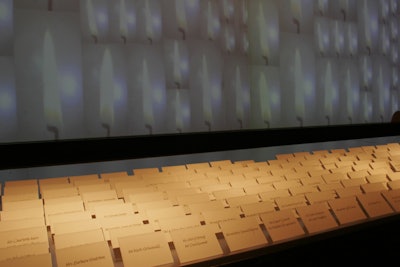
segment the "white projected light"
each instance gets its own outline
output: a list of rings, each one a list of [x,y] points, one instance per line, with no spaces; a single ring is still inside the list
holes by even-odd
[[[236,117],[239,123],[241,130],[243,127],[244,112],[243,103],[243,93],[242,88],[241,75],[239,66],[236,66],[235,73],[235,100],[236,106],[235,104],[236,110]]]
[[[258,83],[260,95],[260,99],[261,113],[263,121],[267,126],[267,128],[269,128],[271,123],[270,124],[271,116],[271,110],[269,98],[271,97],[269,85],[263,72],[260,72]]]
[[[145,17],[145,25],[146,37],[149,41],[151,45],[152,44],[154,39],[154,30],[153,26],[152,15],[150,7],[150,1],[146,0],[145,3],[144,13]]]
[[[266,19],[265,19],[263,6],[261,1],[259,2],[258,13],[258,24],[259,42],[261,50],[262,56],[267,66],[269,63],[269,53],[270,55],[267,31],[267,26]]]
[[[128,42],[127,41],[128,29],[128,23],[126,5],[125,0],[120,0],[120,12],[119,17],[120,21],[120,31],[121,37],[124,43]]]
[[[328,0],[317,0],[317,7],[318,13],[322,16],[326,14],[327,12],[329,3]]]
[[[302,63],[300,52],[298,48],[297,47],[295,51],[294,62],[294,84],[295,106],[296,118],[299,122],[300,126],[303,126],[304,121],[305,109],[304,89],[303,82],[304,76],[303,78]]]
[[[176,17],[177,19],[178,27],[178,31],[181,32],[182,36],[183,41],[184,40],[186,39],[187,23],[186,13],[185,6],[185,0],[175,0]]]
[[[100,72],[100,114],[101,124],[106,130],[108,136],[110,136],[111,130],[114,120],[114,80],[113,82],[114,76],[113,63],[109,49],[105,49],[102,60]]]
[[[181,88],[182,80],[182,76],[180,66],[181,66],[180,61],[179,49],[177,40],[174,43],[173,62],[173,74],[174,82],[176,86],[178,89]]]
[[[234,7],[232,1],[233,0],[222,0],[223,9],[223,13],[224,21],[227,23],[229,23],[234,12]]]
[[[61,102],[60,91],[58,67],[57,65],[54,45],[52,35],[47,29],[44,36],[43,53],[42,80],[43,78],[44,109],[45,120],[46,122],[47,130],[54,134],[55,139],[59,139],[59,134],[63,124]]]
[[[290,8],[292,16],[292,20],[296,27],[296,31],[299,35],[301,28],[301,27],[300,23],[302,19],[302,7],[301,5],[302,1],[298,0],[290,0]]]
[[[208,128],[209,131],[211,131],[212,122],[212,118],[211,91],[209,79],[208,68],[208,64],[205,55],[202,56],[201,75],[201,81],[203,98],[202,99],[203,108],[204,122]]]
[[[325,77],[324,90],[325,94],[324,101],[325,112],[325,116],[327,120],[327,124],[330,125],[332,116],[333,106],[332,102],[334,98],[333,92],[334,88],[333,89],[332,70],[331,63],[332,62],[328,61],[325,73]]]
[[[86,8],[88,13],[87,15],[88,17],[89,29],[91,36],[96,44],[98,41],[98,31],[95,14],[94,13],[92,0],[87,0],[86,4]]]
[[[209,0],[207,3],[206,15],[207,31],[207,36],[209,40],[214,40],[216,36],[216,30],[219,29],[219,19],[214,17],[214,12],[213,8],[212,1]]]
[[[143,103],[143,107],[144,117],[145,129],[146,127],[151,135],[153,132],[154,117],[153,108],[152,93],[152,89],[146,58],[143,59],[142,72],[142,83]]]

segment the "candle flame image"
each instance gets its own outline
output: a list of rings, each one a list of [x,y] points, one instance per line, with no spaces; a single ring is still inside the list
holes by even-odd
[[[259,3],[258,12],[258,16],[257,18],[258,22],[259,38],[259,42],[261,50],[262,56],[266,64],[267,66],[269,62],[269,52],[270,54],[269,47],[268,38],[267,34],[266,19],[265,19],[263,6],[261,0]]]
[[[296,118],[299,122],[301,127],[302,126],[303,126],[305,111],[304,89],[303,83],[303,79],[302,62],[300,52],[298,48],[297,47],[295,51],[294,64],[294,86],[295,104]]]
[[[181,87],[182,80],[182,76],[180,66],[181,66],[180,61],[180,57],[178,43],[177,41],[174,41],[174,45],[173,64],[173,75],[175,84],[178,89],[182,88]]]
[[[241,9],[242,19],[242,24],[246,26],[248,22],[248,8],[246,2],[246,0],[242,0],[241,3],[242,3],[241,7],[240,11]]]
[[[125,0],[120,0],[120,12],[119,17],[120,21],[120,31],[121,37],[124,43],[125,45],[127,41],[128,30],[128,26],[126,5]]]
[[[335,21],[334,24],[334,37],[335,35],[334,42],[334,46],[337,57],[338,57],[341,55],[343,40],[342,29],[341,29],[339,21]]]
[[[321,21],[316,21],[316,30],[317,46],[319,51],[322,57],[324,55],[325,47],[325,40],[329,37],[326,37],[325,33],[326,32],[322,30]],[[329,41],[328,39],[327,41]]]
[[[260,73],[258,81],[260,95],[260,99],[261,113],[263,121],[267,126],[267,128],[270,128],[271,113],[271,109],[269,101],[270,95],[271,97],[269,85],[263,72],[260,72]]]
[[[96,18],[94,13],[92,0],[87,0],[86,5],[87,10],[88,14],[89,30],[91,35],[94,40],[95,43],[99,42],[98,41],[98,31],[97,27]]]
[[[202,55],[201,77],[202,90],[203,96],[202,103],[203,101],[203,109],[204,121],[209,131],[211,131],[212,119],[211,91],[209,79],[208,68],[208,64],[205,55]]]
[[[327,124],[330,125],[330,121],[332,116],[333,107],[332,102],[334,97],[333,92],[333,85],[332,70],[331,63],[332,62],[328,61],[325,74],[325,88],[324,92],[325,92],[324,96],[325,116],[327,120]]]
[[[347,15],[349,8],[349,0],[339,0],[339,6],[340,12],[341,12],[343,17],[343,21],[346,21],[347,19]]]
[[[178,31],[181,32],[182,36],[183,41],[184,40],[186,39],[187,23],[186,13],[185,6],[185,1],[183,0],[175,0],[175,4],[176,14],[178,25]]]
[[[113,125],[114,117],[114,83],[113,79],[114,74],[112,58],[109,49],[105,49],[102,60],[100,72],[100,113],[101,125],[106,129],[107,133],[107,138],[111,133],[111,129]]]
[[[327,13],[328,7],[328,0],[318,0],[317,3],[317,8],[320,15],[322,16]]]
[[[381,27],[380,36],[381,34],[380,42],[381,40],[381,45],[382,53],[383,55],[387,55],[389,52],[391,44],[387,27]]]
[[[154,133],[153,132],[154,116],[153,111],[153,107],[152,94],[153,90],[151,84],[146,58],[143,59],[142,72],[142,84],[143,100],[144,118],[145,122],[145,126],[149,131],[150,134]]]
[[[357,32],[356,26],[353,24],[349,24],[347,30],[348,47],[350,55],[351,56],[355,55],[357,52],[358,43]]]
[[[175,101],[175,117],[176,129],[180,134],[183,130],[183,112],[182,110],[183,108],[181,104],[181,94],[180,90],[176,90]]]
[[[234,51],[235,43],[235,39],[233,31],[232,33],[232,28],[231,28],[228,26],[227,25],[224,29],[224,40],[225,48],[227,52],[232,52]]]
[[[47,127],[47,130],[53,133],[56,139],[58,139],[60,130],[62,129],[63,123],[60,92],[59,75],[57,68],[57,65],[55,52],[55,48],[52,36],[49,30],[46,30],[44,35],[43,52],[43,63],[42,70],[44,106],[44,114]]]
[[[364,57],[360,60],[362,60],[362,84],[363,90],[368,91],[370,87],[370,85],[372,78],[372,68],[371,63],[367,57]]]
[[[149,0],[146,0],[145,3],[145,8],[144,12],[145,18],[145,24],[146,36],[150,43],[151,45],[153,42],[154,36],[154,32],[153,25],[151,9],[150,7]]]
[[[236,117],[239,123],[241,130],[243,127],[244,112],[243,103],[243,95],[241,78],[241,74],[239,66],[236,66],[235,73],[235,100],[236,113]]]
[[[290,8],[292,16],[292,20],[296,27],[296,31],[299,35],[300,31],[300,23],[302,19],[302,10],[301,1],[299,0],[290,0]]]
[[[223,0],[222,5],[223,3],[223,16],[226,23],[229,23],[231,17],[234,11],[234,8],[232,4],[231,0]]]
[[[346,71],[345,80],[344,82],[345,86],[346,98],[346,109],[348,117],[348,119],[352,124],[353,116],[353,92],[351,76],[349,66]]]

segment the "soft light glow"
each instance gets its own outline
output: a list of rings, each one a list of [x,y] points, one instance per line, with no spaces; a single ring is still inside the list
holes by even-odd
[[[114,121],[114,81],[113,83],[114,75],[113,64],[111,54],[108,48],[106,48],[103,55],[100,71],[100,115],[101,123],[107,130],[107,135],[109,135]]]
[[[154,36],[154,32],[152,19],[152,15],[149,2],[151,2],[146,0],[145,3],[145,11],[144,9],[145,15],[145,24],[146,36],[150,42],[151,43],[153,42]]]
[[[211,130],[212,118],[212,114],[211,95],[211,91],[208,70],[208,66],[207,59],[205,55],[202,55],[202,59],[201,74],[202,79],[201,80],[203,97],[202,101],[203,105],[203,112],[204,120],[205,124],[209,127],[209,130]]]
[[[7,112],[12,109],[13,109],[14,102],[12,101],[14,100],[10,93],[11,92],[1,91],[0,92],[0,109],[1,113]]]
[[[143,105],[144,117],[145,127],[149,129],[151,135],[152,131],[154,123],[154,119],[152,95],[153,90],[151,84],[146,58],[144,58],[142,64],[142,83],[143,101]]]
[[[182,83],[182,76],[180,66],[181,66],[180,61],[180,57],[178,43],[179,42],[175,41],[174,44],[173,64],[173,73],[174,81],[176,85],[177,88],[180,88]]]
[[[176,14],[178,26],[178,30],[182,32],[182,38],[186,40],[187,22],[185,6],[185,0],[175,0],[175,4]]]
[[[54,44],[53,39],[49,30],[46,30],[44,35],[43,54],[43,62],[42,71],[43,87],[44,111],[45,119],[48,130],[54,132],[56,140],[58,137],[59,132],[63,125],[61,102],[60,93],[59,76]]]
[[[328,0],[318,0],[317,3],[317,8],[321,15],[327,14],[326,13],[328,9]]]
[[[88,13],[89,30],[92,37],[94,38],[95,42],[97,42],[98,31],[95,14],[94,13],[92,0],[87,0],[86,4],[86,8]]]
[[[270,101],[269,99],[271,96],[269,85],[263,72],[260,72],[258,83],[260,95],[260,99],[261,113],[263,121],[267,126],[269,129],[271,122],[270,123],[271,118],[271,112]]]

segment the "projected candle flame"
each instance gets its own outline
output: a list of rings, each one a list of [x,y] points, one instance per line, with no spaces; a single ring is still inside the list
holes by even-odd
[[[120,0],[120,17],[119,15],[120,23],[120,31],[121,37],[124,43],[128,42],[127,41],[128,29],[128,25],[126,5],[125,0]]]
[[[49,30],[46,30],[44,35],[42,76],[43,82],[44,112],[46,124],[49,131],[54,133],[55,139],[59,139],[59,133],[63,125],[61,102],[60,91],[59,78],[59,74],[57,68],[56,56],[55,52],[55,48],[52,36]]]
[[[235,87],[236,113],[236,117],[240,125],[240,128],[243,128],[244,111],[243,106],[243,96],[242,87],[241,74],[239,66],[236,66],[235,75]]]
[[[153,42],[154,36],[154,32],[152,19],[152,15],[150,6],[149,2],[151,1],[146,0],[145,3],[145,8],[144,12],[145,16],[145,24],[146,36],[150,43],[151,45]]]
[[[202,67],[201,72],[202,82],[202,86],[203,100],[202,98],[203,105],[203,109],[204,121],[207,126],[209,131],[211,130],[212,120],[211,90],[210,86],[208,70],[208,64],[205,55],[203,55],[202,58]]]
[[[113,125],[114,117],[114,87],[113,76],[114,74],[112,58],[109,49],[106,49],[103,55],[101,67],[100,72],[100,117],[102,126],[106,129],[108,137],[111,133],[111,129]]]
[[[89,30],[91,35],[94,40],[95,43],[99,42],[98,41],[98,31],[95,14],[94,13],[92,0],[87,0],[87,4],[86,6],[88,14]]]
[[[178,89],[181,88],[182,78],[181,70],[180,65],[181,67],[180,58],[179,49],[177,41],[175,41],[174,43],[174,47],[173,66],[173,75],[175,84]]]
[[[264,11],[263,7],[262,2],[259,2],[258,13],[258,22],[259,38],[259,42],[263,59],[264,59],[266,64],[268,65],[269,61],[269,52],[270,54],[266,25],[266,20],[264,15]]]
[[[328,7],[328,0],[318,0],[317,3],[317,7],[320,14],[320,15],[324,15],[327,11]]]
[[[258,83],[260,95],[260,99],[261,113],[263,121],[267,126],[268,129],[270,126],[271,114],[271,110],[270,103],[269,99],[271,96],[269,85],[263,72],[260,72]]]
[[[296,31],[299,35],[300,31],[300,22],[302,18],[302,10],[301,1],[299,0],[290,0],[290,8],[293,18],[292,16],[292,20],[296,27]]]
[[[153,132],[154,116],[153,111],[152,94],[153,90],[152,90],[146,58],[143,59],[142,72],[142,82],[143,102],[143,106],[144,116],[145,126],[149,131],[150,134],[154,133]]]
[[[304,117],[305,113],[304,93],[302,63],[301,57],[299,49],[296,48],[295,52],[294,63],[294,83],[295,99],[295,103],[296,117],[300,124],[300,126],[303,126]]]
[[[187,21],[185,7],[185,1],[183,0],[175,0],[176,15],[178,24],[178,31],[180,31],[182,35],[182,39],[185,40],[186,38],[187,25]]]
[[[325,106],[325,115],[329,126],[332,115],[333,107],[332,102],[334,98],[333,93],[333,87],[332,70],[331,63],[332,62],[328,61],[326,70],[325,75],[325,96],[324,100]]]

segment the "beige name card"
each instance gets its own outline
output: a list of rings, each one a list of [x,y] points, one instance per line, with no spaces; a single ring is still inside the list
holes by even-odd
[[[290,195],[289,190],[287,189],[278,189],[280,190],[276,190],[265,192],[263,192],[259,193],[260,198],[264,201],[272,201],[278,198],[285,197],[289,197]]]
[[[202,261],[212,257],[217,257],[222,255],[223,251],[215,234],[213,230],[206,226],[202,226],[191,229],[184,229],[176,230],[171,232],[171,236],[180,262],[180,264],[184,264],[197,261]]]
[[[0,248],[5,248],[15,246],[25,245],[39,243],[48,243],[48,239],[47,230],[45,226],[36,227],[20,229],[10,231],[6,231],[0,232]]]
[[[40,218],[18,219],[20,220],[6,220],[0,221],[0,231],[7,231],[19,229],[35,227],[44,226],[45,222],[44,217],[40,217]]]
[[[382,192],[382,193],[385,198],[396,212],[399,212],[400,210],[400,189],[393,189],[395,190],[391,190]]]
[[[386,215],[390,214],[394,212],[393,210],[388,203],[384,198],[381,193],[377,192],[370,192],[372,193],[367,193],[359,195],[357,195],[357,198],[369,217],[377,217]]]
[[[0,267],[4,265],[1,265],[1,261],[12,260],[19,258],[37,255],[45,254],[49,253],[49,244],[48,242],[44,242],[42,243],[38,243],[23,245],[13,246],[5,248],[0,248]]]
[[[262,202],[252,203],[241,205],[241,209],[243,213],[246,217],[250,216],[254,216],[263,213],[271,212],[275,211],[275,204],[271,201],[264,201]]]
[[[220,200],[217,200],[213,201],[208,201],[196,203],[188,204],[187,206],[190,214],[199,214],[206,211],[223,209],[225,206],[224,201]]]
[[[121,228],[117,228],[111,229],[109,230],[109,234],[112,247],[115,248],[120,248],[119,241],[118,241],[120,237],[124,237],[143,234],[150,233],[154,232],[154,228],[153,225],[147,224],[144,224],[140,225],[133,225]]]
[[[177,196],[177,203],[180,205],[184,205],[196,203],[205,202],[210,200],[209,194],[204,192],[205,193],[199,193],[184,195]]]
[[[307,206],[297,208],[297,211],[300,217],[306,228],[310,234],[332,229],[338,226],[338,224],[335,219],[331,214],[328,208],[323,202],[319,204],[314,204]]]
[[[54,238],[54,242],[56,250],[65,248],[70,247],[78,246],[86,244],[100,242],[105,240],[104,237],[102,229],[98,228],[96,229],[95,229],[84,231],[73,232],[61,234],[55,234],[53,238]]]
[[[52,260],[51,253],[44,253],[46,254],[35,255],[18,258],[2,261],[0,261],[0,266],[5,267],[38,267],[36,266],[45,267],[52,267]]]
[[[99,242],[77,246],[60,249],[56,249],[56,259],[58,267],[70,267],[74,266],[83,267],[114,267],[114,263],[107,242],[103,241]]]
[[[22,209],[13,210],[1,211],[0,213],[0,217],[2,221],[9,220],[17,220],[35,218],[44,218],[44,212],[43,207],[34,207],[36,208]]]
[[[122,216],[130,214],[134,214],[134,209],[132,204],[130,203],[119,203],[117,204],[104,205],[96,206],[93,209],[96,218],[109,217],[115,217]]]
[[[81,220],[77,221],[67,222],[54,223],[51,228],[51,233],[57,235],[70,233],[77,232],[81,232],[93,230],[102,228],[100,226],[100,225],[96,219],[89,219],[85,220]]]
[[[98,219],[101,226],[103,230],[104,236],[106,240],[110,240],[110,237],[109,232],[111,229],[128,227],[130,226],[143,224],[142,217],[136,214],[129,214],[129,215],[114,217],[108,217],[100,218]]]
[[[161,232],[154,232],[145,234],[128,236],[119,238],[119,242],[122,259],[124,266],[156,266],[170,264],[174,262],[168,243]]]
[[[6,202],[2,203],[2,209],[3,211],[7,211],[19,209],[26,209],[39,208],[43,209],[43,200],[41,199],[34,199],[30,200],[27,200],[11,202]]]
[[[231,197],[226,199],[227,202],[230,207],[238,207],[247,204],[260,202],[261,201],[257,193],[253,195],[248,195],[235,197]]]
[[[57,214],[50,214],[46,219],[46,225],[50,226],[50,227],[56,223],[63,222],[69,222],[83,220],[87,220],[92,219],[92,216],[90,212],[84,211],[78,211],[80,212],[76,212]]]
[[[206,224],[217,224],[226,221],[228,221],[242,218],[241,217],[241,212],[240,208],[236,207],[234,208],[225,208],[223,209],[206,211],[202,212],[202,215]]]
[[[81,195],[84,202],[87,203],[98,202],[112,200],[116,200],[118,199],[116,191],[112,189],[108,189],[110,190],[106,190],[91,192],[83,192]]]
[[[65,188],[61,188],[43,189],[41,192],[41,197],[46,200],[49,199],[60,198],[74,196],[80,195],[76,187],[68,186],[63,187]]]
[[[171,207],[162,208],[156,209],[151,209],[146,211],[147,219],[151,222],[157,221],[164,218],[169,218],[185,216],[186,212],[183,206],[173,206]]]
[[[158,221],[159,229],[164,233],[166,237],[169,242],[172,241],[170,234],[171,231],[183,229],[187,229],[201,226],[201,220],[199,215],[184,215],[186,216],[182,216],[170,218],[165,218],[161,219]]]
[[[234,252],[246,249],[253,248],[261,246],[268,244],[266,237],[260,227],[259,223],[255,217],[248,217],[244,218],[220,223],[220,227],[224,236],[226,242],[231,252]]]
[[[356,197],[355,196],[351,196],[349,197],[330,200],[329,199],[328,203],[340,224],[343,225],[363,220],[367,219],[367,216],[363,211],[357,201]]]
[[[305,197],[303,195],[300,195],[296,196],[284,197],[275,199],[275,201],[277,205],[280,210],[287,209],[294,209],[299,207],[306,206],[307,204]]]
[[[304,230],[291,210],[280,210],[282,211],[277,211],[269,213],[260,214],[260,217],[268,232],[273,242],[276,242],[284,240],[291,239],[305,235],[305,231]]]

